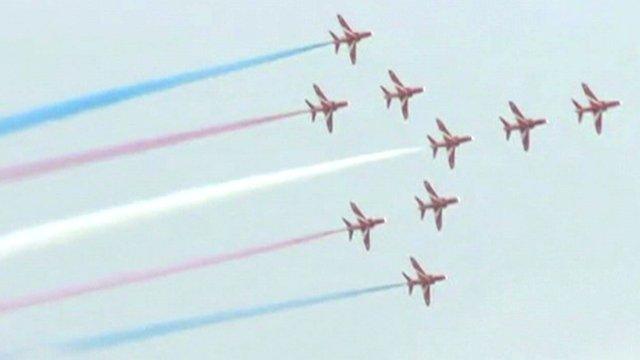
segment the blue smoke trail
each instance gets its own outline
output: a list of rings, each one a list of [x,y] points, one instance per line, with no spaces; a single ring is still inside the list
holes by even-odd
[[[297,55],[308,51],[328,45],[329,43],[323,42],[238,61],[182,73],[167,77],[149,80],[138,83],[110,89],[75,98],[54,103],[13,115],[0,119],[0,135],[4,135],[53,120],[60,119],[93,109],[103,107],[144,95],[169,89],[197,81],[222,75]]]
[[[119,345],[125,343],[145,340],[151,338],[210,325],[275,313],[345,299],[382,291],[404,286],[404,283],[399,283],[331,293],[317,296],[297,299],[258,306],[225,311],[206,315],[150,324],[140,327],[127,330],[106,333],[90,337],[83,338],[60,344],[58,348],[64,351],[85,351]]]

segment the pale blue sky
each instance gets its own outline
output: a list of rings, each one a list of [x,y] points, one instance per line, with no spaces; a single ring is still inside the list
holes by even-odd
[[[372,253],[339,235],[322,242],[227,265],[24,310],[0,317],[1,350],[52,340],[62,340],[179,317],[400,280],[411,253],[420,258],[428,269],[445,273],[449,279],[433,289],[433,307],[426,309],[418,295],[409,298],[403,289],[292,312],[222,324],[87,354],[93,358],[356,358],[635,358],[640,352],[640,270],[636,229],[640,211],[639,118],[640,54],[637,2],[555,1],[516,2],[508,1],[277,1],[112,1],[104,3],[63,0],[36,3],[10,0],[3,3],[0,36],[3,64],[0,68],[0,113],[5,114],[96,90],[328,39],[327,29],[338,30],[335,14],[340,12],[357,28],[374,30],[375,37],[360,46],[358,66],[350,66],[346,52],[335,57],[329,47],[277,63],[149,96],[0,138],[0,164],[9,164],[148,136],[302,108],[316,81],[332,97],[350,99],[351,107],[337,114],[334,135],[303,117],[181,146],[75,169],[0,188],[0,233],[191,187],[388,148],[426,144],[426,133],[436,134],[434,117],[442,116],[452,131],[474,135],[475,142],[460,149],[456,171],[450,171],[443,156],[433,161],[430,154],[377,164],[227,200],[176,214],[111,228],[72,244],[23,255],[0,264],[0,295],[10,297],[69,283],[94,279],[117,271],[163,265],[197,255],[222,252],[335,227],[348,212],[348,200],[357,200],[368,213],[386,215],[391,223],[374,233]],[[431,219],[420,223],[412,196],[423,193],[422,179],[429,178],[441,193],[461,196],[462,203],[445,214],[444,232],[437,233]],[[597,138],[590,117],[579,127],[569,99],[573,96],[584,102],[579,82],[586,81],[601,98],[621,98],[624,106],[606,114],[603,135]],[[514,100],[527,115],[548,117],[550,124],[533,132],[531,153],[524,153],[517,137],[507,144],[496,117],[508,115],[507,100]],[[387,69],[392,67],[407,84],[426,85],[427,92],[413,100],[410,123],[403,124],[397,104],[387,112],[378,85],[388,83]]]

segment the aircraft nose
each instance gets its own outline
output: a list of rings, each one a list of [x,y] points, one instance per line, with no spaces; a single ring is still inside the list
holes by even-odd
[[[471,136],[469,137],[470,141],[474,141],[475,140],[473,136]]]
[[[458,202],[458,204],[461,200],[461,198],[459,197],[455,197],[456,202]]]

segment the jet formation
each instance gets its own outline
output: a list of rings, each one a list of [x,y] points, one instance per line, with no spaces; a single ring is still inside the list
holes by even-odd
[[[585,106],[581,105],[574,99],[571,100],[575,107],[575,110],[578,116],[578,122],[581,123],[584,113],[592,113],[594,117],[596,133],[600,135],[602,131],[603,113],[610,109],[621,105],[621,101],[615,100],[600,100],[592,91],[586,83],[582,83],[582,89],[590,105]]]
[[[513,123],[500,116],[499,118],[508,141],[514,131],[520,133],[523,149],[528,153],[531,143],[531,130],[548,123],[546,118],[527,117],[513,101],[509,101],[508,106],[515,119]],[[456,153],[461,145],[475,140],[472,136],[453,134],[440,118],[436,118],[436,124],[443,140],[438,140],[437,136],[427,135],[428,143],[435,160],[439,149],[446,151],[449,168],[454,170],[456,162]],[[586,83],[582,83],[582,89],[588,101],[586,106],[571,98],[580,124],[585,113],[593,114],[595,128],[598,135],[602,134],[603,114],[610,109],[622,105],[620,100],[600,100]],[[407,121],[409,117],[409,99],[426,91],[423,86],[406,86],[393,70],[387,70],[393,89],[380,85],[387,110],[395,99],[399,100],[403,120]],[[424,220],[427,211],[433,211],[437,231],[443,231],[443,213],[446,208],[460,202],[460,197],[447,197],[438,195],[428,180],[422,183],[428,194],[428,202],[417,196],[414,197],[420,213],[420,219]],[[354,31],[340,14],[336,16],[345,35],[339,36],[330,31],[336,55],[343,43],[348,47],[351,63],[355,65],[357,57],[357,43],[373,35],[372,31]],[[366,250],[370,250],[370,229],[387,222],[385,218],[367,217],[354,202],[350,202],[351,209],[356,216],[356,221],[351,222],[342,217],[351,241],[355,232],[361,232]],[[410,296],[416,284],[422,288],[425,303],[428,307],[431,302],[431,286],[446,279],[445,275],[426,273],[414,257],[409,257],[417,278],[412,278],[403,272]],[[318,86],[314,84],[314,89],[320,100],[320,105],[316,106],[307,101],[313,121],[317,113],[324,113],[330,134],[333,128],[333,112],[349,104],[345,101],[331,101],[323,93]]]
[[[440,118],[436,118],[436,124],[443,140],[438,140],[436,136],[427,135],[428,144],[432,151],[433,159],[437,157],[439,148],[446,152],[449,168],[454,170],[456,162],[456,153],[459,146],[474,140],[472,136],[453,134]],[[511,133],[515,131],[520,133],[523,149],[528,152],[530,147],[532,129],[548,123],[547,119],[527,117],[513,101],[509,101],[508,106],[516,121],[512,123],[501,116],[499,118],[507,139],[510,140]],[[581,105],[576,99],[571,99],[580,124],[585,113],[593,114],[597,135],[602,134],[603,114],[608,110],[622,105],[620,100],[600,100],[586,83],[582,83],[582,89],[588,101],[588,105]],[[403,119],[407,121],[409,117],[409,100],[414,96],[424,92],[426,88],[419,86],[406,86],[392,69],[387,71],[393,85],[393,90],[380,86],[387,109],[389,109],[394,99],[399,99]],[[420,219],[424,220],[427,211],[433,211],[437,231],[442,231],[444,208],[460,203],[460,198],[439,196],[428,180],[423,183],[429,197],[428,202],[417,196],[414,197],[420,213]],[[329,31],[336,55],[343,43],[349,48],[349,56],[352,64],[356,65],[357,55],[357,43],[374,35],[371,31],[355,31],[339,13],[337,19],[343,31],[343,36],[336,35],[333,31]],[[356,216],[354,223],[342,217],[351,241],[355,232],[362,232],[365,249],[369,252],[371,245],[371,229],[386,222],[385,218],[367,217],[354,202],[350,202],[351,209]],[[422,289],[425,304],[429,306],[431,302],[431,286],[447,278],[442,274],[427,274],[414,257],[410,257],[411,264],[416,273],[415,279],[403,272],[410,295],[418,284]],[[318,113],[323,113],[330,134],[333,130],[333,112],[348,105],[348,101],[330,101],[318,86],[314,84],[314,90],[320,101],[319,106],[305,100],[310,110],[312,122]]]

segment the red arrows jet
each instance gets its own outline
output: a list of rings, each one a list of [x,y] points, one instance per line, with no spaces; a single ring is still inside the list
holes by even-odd
[[[351,240],[355,231],[360,230],[363,234],[364,238],[363,239],[367,252],[370,248],[370,230],[378,225],[386,223],[386,218],[377,218],[367,217],[358,207],[354,202],[350,202],[351,209],[357,217],[357,223],[351,223],[343,217],[342,219],[346,226],[349,233],[349,240]]]
[[[324,114],[327,126],[329,132],[332,133],[333,129],[333,113],[337,110],[341,108],[349,106],[349,101],[333,101],[328,99],[319,87],[318,85],[314,84],[313,85],[314,90],[320,101],[320,103],[318,106],[314,105],[308,100],[304,99],[306,103],[310,109],[312,121],[315,121],[316,114],[320,112]]]
[[[446,280],[446,276],[439,274],[427,274],[413,257],[410,257],[411,264],[415,271],[418,278],[414,279],[410,278],[406,273],[402,272],[402,274],[406,281],[410,295],[412,294],[413,286],[418,285],[422,288],[423,294],[424,299],[426,306],[429,306],[431,301],[430,287],[436,283],[440,281]]]
[[[504,130],[506,134],[506,139],[509,140],[511,131],[516,130],[521,133],[522,141],[523,146],[525,151],[529,151],[530,141],[530,131],[537,126],[542,125],[547,123],[547,120],[543,118],[539,119],[526,118],[518,108],[512,101],[509,101],[509,105],[512,112],[515,116],[516,120],[515,124],[508,123],[505,119],[501,117],[499,118],[503,125]]]
[[[364,31],[360,32],[352,30],[351,28],[341,15],[338,14],[337,17],[345,36],[341,37],[337,36],[334,32],[330,31],[329,32],[332,37],[336,55],[339,52],[340,44],[345,43],[349,48],[349,52],[351,63],[355,65],[356,61],[357,43],[360,41],[373,35],[373,32],[369,31]]]
[[[417,201],[419,210],[421,215],[421,219],[424,219],[425,214],[427,209],[432,209],[434,212],[436,223],[437,230],[440,231],[442,228],[442,211],[450,205],[459,203],[460,199],[457,197],[442,197],[438,196],[434,189],[428,181],[424,181],[424,186],[428,193],[430,198],[431,203],[426,203],[421,199],[415,195],[415,200]]]
[[[576,109],[575,110],[578,115],[578,121],[580,124],[584,113],[591,113],[594,115],[595,123],[595,128],[598,135],[600,135],[602,131],[602,117],[604,112],[611,108],[613,108],[621,105],[621,102],[616,100],[611,101],[599,100],[591,90],[586,83],[582,83],[583,90],[589,102],[589,106],[581,106],[576,100],[572,99],[572,101]]]
[[[392,70],[388,70],[389,75],[395,87],[396,91],[395,93],[388,91],[384,86],[380,86],[384,94],[384,98],[386,101],[387,108],[389,108],[391,104],[392,98],[398,98],[401,103],[402,109],[402,113],[405,120],[407,120],[409,115],[409,106],[408,102],[410,98],[417,94],[424,92],[425,88],[423,87],[408,87],[402,84],[402,83],[397,76]]]
[[[460,136],[451,134],[444,124],[441,120],[437,118],[436,122],[439,129],[443,135],[443,141],[441,142],[436,141],[434,138],[428,135],[427,137],[430,143],[430,145],[433,151],[433,157],[436,157],[438,148],[445,148],[448,153],[448,158],[449,166],[452,170],[455,166],[455,152],[457,147],[463,143],[472,141],[474,137],[468,136]]]

